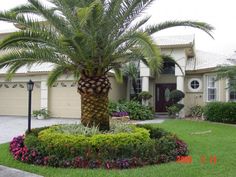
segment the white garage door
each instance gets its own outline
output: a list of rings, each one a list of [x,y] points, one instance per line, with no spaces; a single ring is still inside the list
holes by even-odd
[[[52,117],[74,118],[80,118],[81,116],[81,100],[80,95],[81,94],[77,93],[77,86],[75,83],[67,81],[58,81],[60,82],[56,82],[50,89],[49,87],[49,110],[51,114]]]
[[[26,87],[26,83],[0,83],[0,115],[7,115],[22,116],[26,116],[28,113],[28,92]],[[40,109],[40,85],[39,83],[35,83],[35,85],[34,89],[32,93],[32,110],[35,110]]]

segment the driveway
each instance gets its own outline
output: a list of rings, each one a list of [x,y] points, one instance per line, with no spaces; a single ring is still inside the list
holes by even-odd
[[[8,142],[10,142],[14,136],[23,135],[26,130],[27,130],[28,126],[28,118],[26,117],[22,117],[4,116],[0,116],[0,144]],[[32,118],[31,123],[31,127],[34,128],[52,125],[56,124],[73,123],[80,123],[80,119],[64,119],[54,118],[42,120],[37,120],[39,119]]]

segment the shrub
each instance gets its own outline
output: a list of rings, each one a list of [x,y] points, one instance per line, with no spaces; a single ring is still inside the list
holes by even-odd
[[[154,115],[154,114],[151,108],[147,106],[143,106],[143,105],[136,101],[123,101],[118,103],[110,102],[109,105],[109,109],[110,115],[113,115],[114,113],[121,112],[127,112],[130,118],[130,119],[135,120],[146,120],[153,119]]]
[[[175,119],[176,115],[177,114],[183,109],[184,105],[182,104],[173,104],[172,106],[166,107],[166,109],[168,113],[168,114],[170,117],[174,117]]]
[[[63,124],[65,125],[61,125],[55,126],[56,131],[60,133],[66,134],[77,135],[92,136],[99,133],[100,132],[98,127],[94,126],[90,127],[83,126],[82,124]]]
[[[173,90],[172,92],[171,90],[170,97],[170,99],[174,102],[172,103],[176,103],[182,100],[185,96],[185,95],[182,91],[178,90]]]
[[[173,104],[175,105],[169,106],[167,106],[166,109],[168,113],[168,114],[170,117],[174,117],[175,119],[177,112],[178,114],[179,110],[177,106],[178,105]]]
[[[169,135],[170,135],[170,133],[160,128],[158,128],[148,124],[146,124],[140,125],[142,124],[136,126],[143,128],[144,128],[148,130],[149,130],[151,140],[152,139],[159,139],[164,136]]]
[[[230,123],[236,123],[236,103],[234,102],[212,102],[207,104],[204,109],[204,115],[206,118],[206,120],[217,122]]]
[[[190,113],[192,117],[198,118],[202,116],[204,110],[202,106],[198,105],[196,105],[190,108]]]
[[[136,101],[128,101],[124,103],[124,104],[127,109],[126,111],[129,113],[130,119],[137,120],[146,120],[153,119],[154,117],[154,116],[153,112],[151,108],[147,106],[143,106],[143,105]]]
[[[182,110],[184,106],[183,104],[179,104],[178,102],[182,100],[185,96],[185,95],[182,91],[178,90],[175,90],[171,91],[170,95],[170,99],[172,102],[172,104],[166,107],[167,111],[169,115],[170,116],[175,118],[178,113]]]
[[[88,168],[97,168],[101,167],[109,169],[116,168],[124,169],[128,168],[137,167],[149,164],[155,164],[167,162],[175,160],[180,156],[187,155],[188,152],[186,144],[170,133],[158,128],[147,125],[134,126],[128,126],[132,128],[132,132],[128,133],[121,133],[113,134],[105,132],[91,136],[77,135],[60,133],[57,129],[58,125],[41,129],[40,133],[37,128],[34,132],[26,134],[26,137],[21,136],[13,139],[10,145],[10,151],[13,155],[14,158],[23,162],[33,164],[57,167]]]
[[[79,156],[84,154],[84,151],[91,151],[92,156],[96,155],[96,153],[99,149],[100,155],[105,156],[108,154],[112,157],[118,158],[122,151],[125,149],[127,153],[131,155],[132,149],[128,150],[126,148],[129,144],[133,147],[149,139],[149,132],[145,129],[133,127],[132,133],[124,133],[110,134],[112,133],[104,134],[96,134],[87,138],[85,135],[76,135],[65,134],[58,131],[58,126],[54,126],[50,128],[42,131],[38,135],[40,141],[45,145],[47,145],[46,150],[49,153],[60,157],[64,157],[70,158],[76,155]],[[70,149],[75,149],[71,152]],[[104,152],[106,154],[100,154]],[[109,152],[112,150],[114,152]]]
[[[42,116],[42,118],[46,119],[50,117],[50,113],[47,109],[43,108],[45,109],[35,110],[33,112],[33,116],[35,117]]]
[[[142,92],[138,94],[139,101],[140,100],[148,100],[152,98],[152,96],[149,92],[145,91],[142,91]]]
[[[110,131],[108,132],[115,133],[123,133],[121,132],[125,133],[123,132],[127,133],[131,133],[133,130],[132,126],[131,126],[128,124],[122,123],[124,122],[116,121],[111,121],[110,124]]]

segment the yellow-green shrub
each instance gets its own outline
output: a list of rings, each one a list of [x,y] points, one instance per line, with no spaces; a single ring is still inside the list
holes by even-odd
[[[87,158],[92,158],[95,156],[101,156],[101,157],[109,155],[110,158],[116,158],[120,156],[120,155],[125,156],[123,155],[133,157],[133,149],[141,144],[151,140],[150,138],[149,131],[143,128],[133,127],[133,133],[102,134],[97,134],[92,136],[78,135],[73,135],[57,132],[57,125],[50,128],[42,131],[38,134],[39,141],[46,147],[45,152],[47,152],[51,155],[56,155],[57,157],[61,157],[65,158],[66,157],[71,158],[77,156],[83,156],[85,153],[87,156]]]

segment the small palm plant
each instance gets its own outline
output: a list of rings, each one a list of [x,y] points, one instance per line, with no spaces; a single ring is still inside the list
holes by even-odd
[[[133,61],[129,62],[126,66],[125,64],[122,71],[124,73],[121,73],[125,76],[130,78],[132,86],[134,93],[134,99],[137,99],[138,93],[138,85],[137,81],[139,77],[139,61]]]
[[[21,30],[10,35],[3,39],[0,44],[0,49],[3,54],[0,58],[0,68],[7,67],[9,76],[12,76],[17,70],[23,66],[32,66],[33,64],[54,63],[54,68],[48,77],[48,85],[50,86],[56,81],[58,77],[66,73],[73,75],[78,82],[78,91],[81,95],[82,109],[82,123],[89,126],[98,125],[100,129],[109,130],[108,95],[111,85],[108,79],[107,74],[112,68],[115,72],[116,78],[121,78],[121,68],[123,64],[128,62],[135,56],[139,56],[150,68],[153,73],[158,73],[162,66],[162,59],[159,49],[150,36],[157,32],[171,27],[180,26],[187,26],[200,29],[210,34],[213,27],[208,24],[203,22],[187,21],[169,21],[155,25],[151,25],[144,28],[144,24],[148,21],[150,17],[146,17],[136,22],[134,22],[151,4],[155,0],[47,0],[51,3],[50,7],[37,0],[28,0],[28,4],[20,6],[4,12],[0,13],[0,20],[16,24]],[[34,18],[38,16],[42,18]]]

